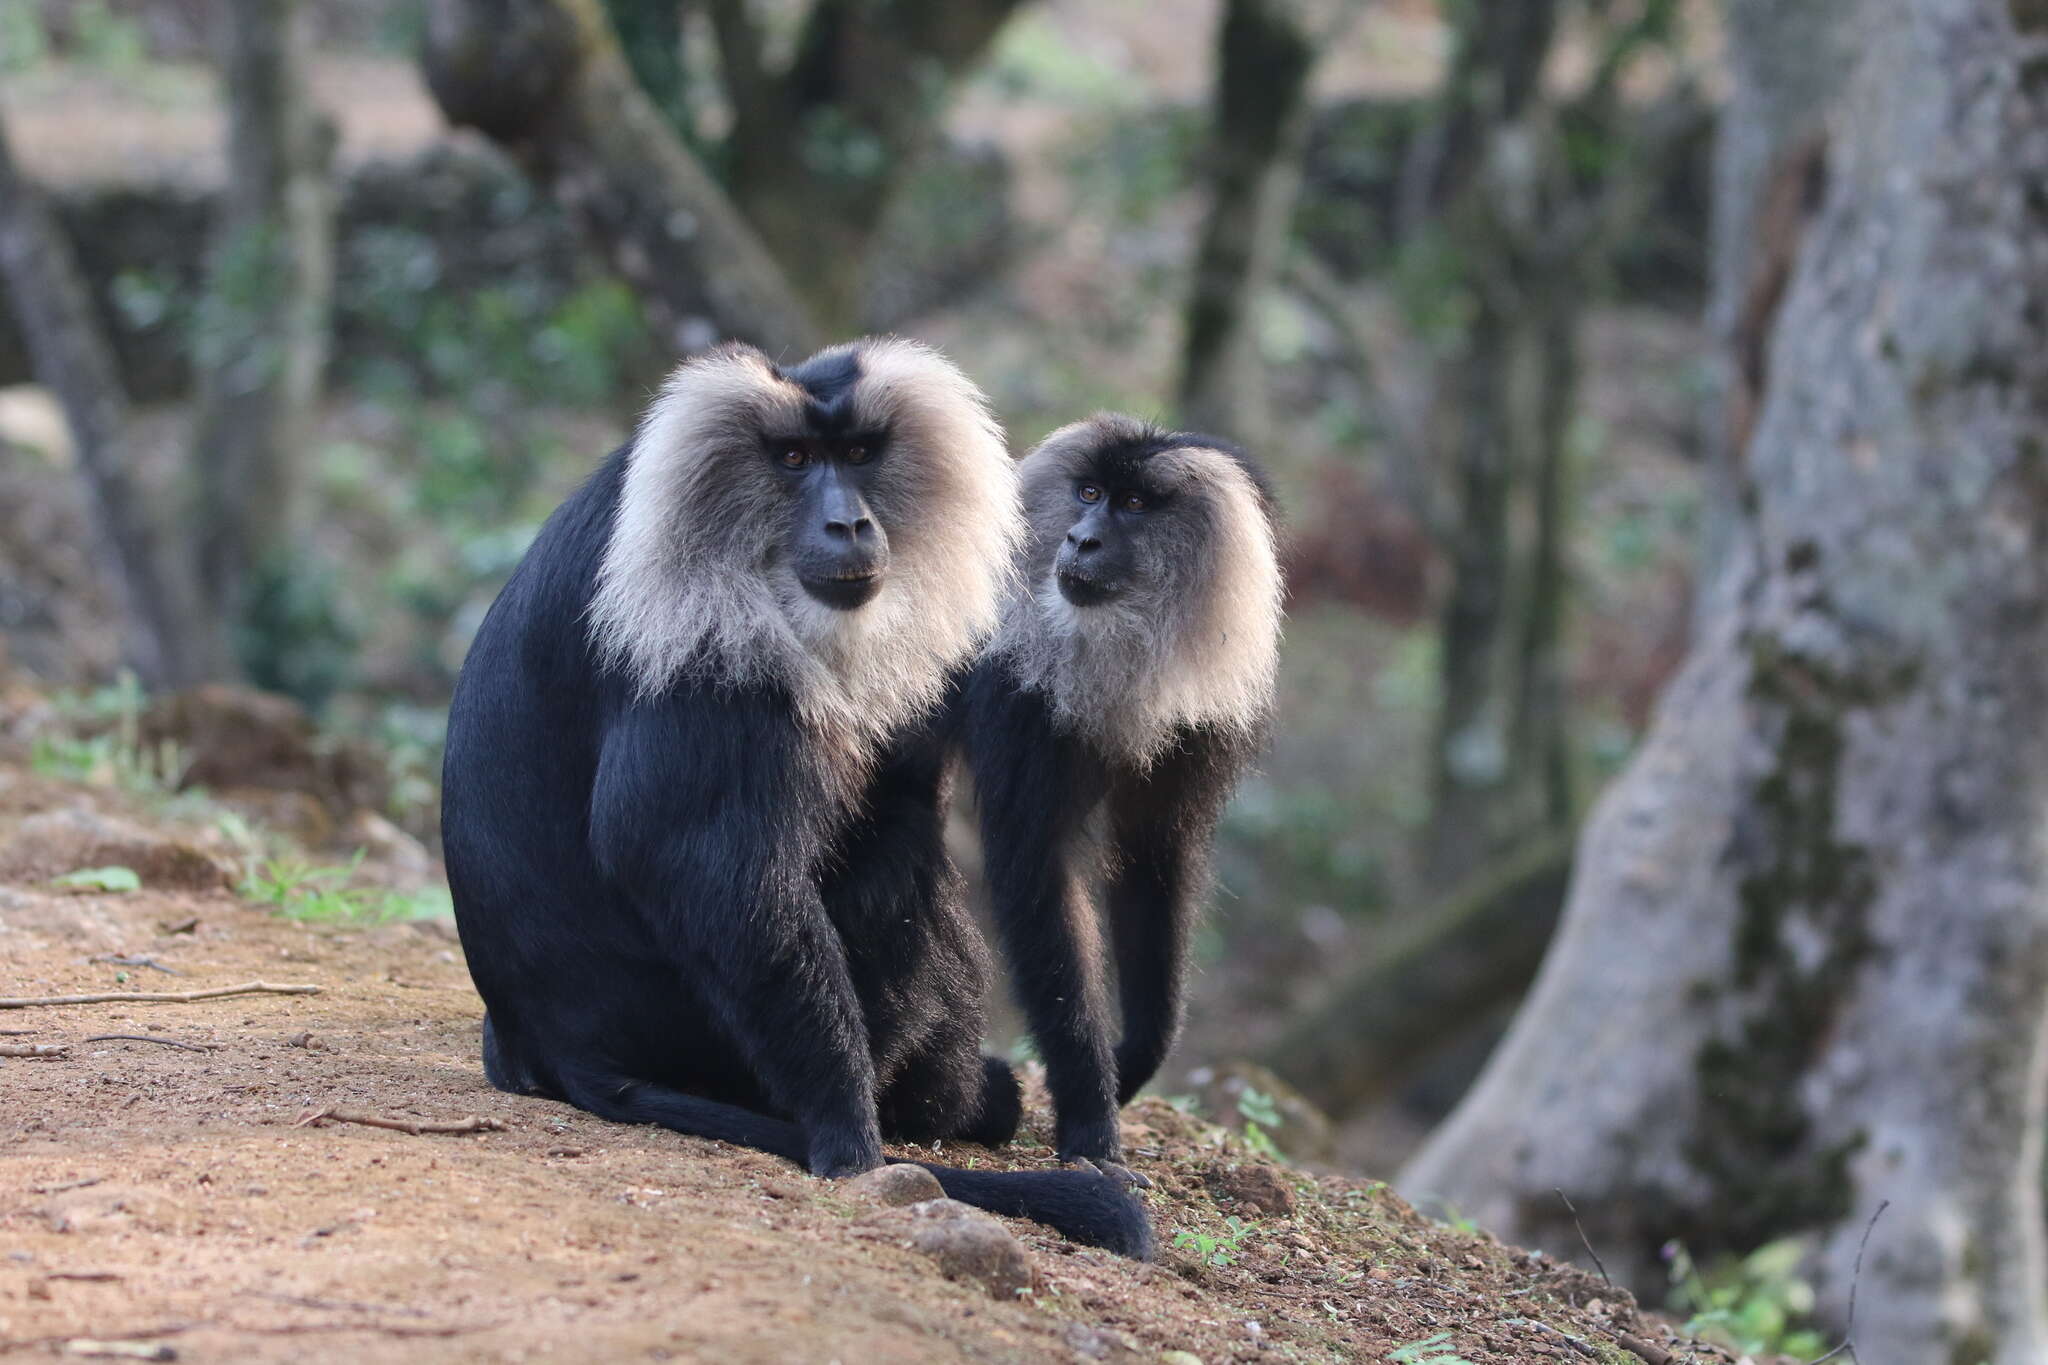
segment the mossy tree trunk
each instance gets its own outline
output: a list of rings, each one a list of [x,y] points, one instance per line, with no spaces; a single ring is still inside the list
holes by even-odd
[[[311,102],[307,86],[310,10],[295,0],[233,0],[219,7],[217,40],[228,114],[228,179],[213,232],[207,289],[197,334],[199,397],[193,437],[194,494],[188,519],[203,603],[190,628],[200,633],[208,676],[234,676],[240,671],[235,628],[244,618],[257,577],[281,572],[292,541],[294,475],[303,462],[328,349],[334,268],[333,128]]]
[[[1703,424],[1706,474],[1696,598],[1704,603],[1735,523],[1738,471],[1754,431],[1758,405],[1768,383],[1770,337],[1804,236],[1825,183],[1825,126],[1856,63],[1858,0],[1787,6],[1776,0],[1725,0],[1726,22],[1733,37],[1726,57],[1733,90],[1716,123],[1707,328],[1714,345]]]
[[[1257,352],[1257,307],[1286,249],[1300,178],[1307,123],[1307,91],[1320,37],[1302,0],[1228,0],[1219,23],[1207,166],[1210,201],[1199,239],[1187,307],[1178,400],[1181,422],[1256,445],[1265,435],[1265,383]]]
[[[1569,1252],[1578,1238],[1554,1190],[1568,1192],[1610,1265],[1627,1258],[1647,1281],[1658,1243],[1676,1235],[1701,1253],[1809,1234],[1824,1313],[1842,1323],[1858,1241],[1880,1201],[1891,1201],[1864,1265],[1855,1336],[1866,1365],[2030,1365],[2048,1357],[2041,1187],[2043,1113],[2048,1094],[2048,431],[2048,85],[2038,78],[2048,7],[2016,0],[1869,0],[1857,7],[1857,52],[1827,146],[1828,187],[1787,283],[1723,569],[1689,658],[1662,703],[1645,745],[1588,822],[1562,924],[1527,1004],[1473,1090],[1401,1178],[1411,1195],[1447,1201],[1504,1237]],[[1735,28],[1737,43],[1772,41],[1768,24]]]

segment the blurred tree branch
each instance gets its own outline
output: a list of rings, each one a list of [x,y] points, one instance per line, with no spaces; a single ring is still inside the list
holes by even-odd
[[[745,0],[706,0],[735,120],[725,159],[734,200],[824,318],[836,329],[857,324],[868,256],[897,188],[936,139],[953,84],[978,61],[1023,0],[813,0],[804,17],[789,64],[778,72],[767,68],[760,31]]]
[[[428,13],[424,62],[429,86],[450,121],[476,127],[514,153],[532,176],[585,222],[679,350],[695,350],[725,335],[751,341],[774,353],[805,353],[815,346],[821,330],[786,274],[726,193],[639,88],[597,0],[433,0]]]
[[[1215,39],[1216,69],[1207,160],[1210,202],[1200,235],[1186,309],[1178,404],[1182,423],[1256,444],[1264,434],[1264,380],[1256,350],[1256,307],[1286,248],[1305,146],[1308,80],[1320,48],[1309,7],[1298,0],[1227,0]]]

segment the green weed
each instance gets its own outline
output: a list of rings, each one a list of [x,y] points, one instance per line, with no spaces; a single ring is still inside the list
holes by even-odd
[[[137,891],[141,888],[141,880],[134,870],[125,866],[111,865],[77,870],[52,879],[51,885],[62,888],[97,891],[120,894]]]
[[[1232,1214],[1225,1219],[1225,1231],[1219,1235],[1192,1229],[1176,1230],[1173,1241],[1174,1247],[1193,1251],[1200,1260],[1216,1269],[1230,1266],[1245,1240],[1256,1231],[1256,1226]]]
[[[1423,1339],[1403,1345],[1388,1354],[1387,1360],[1395,1365],[1472,1365],[1469,1360],[1443,1345],[1453,1335],[1448,1330]]]

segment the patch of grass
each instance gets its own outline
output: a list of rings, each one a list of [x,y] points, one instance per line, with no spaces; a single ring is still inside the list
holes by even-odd
[[[273,907],[285,917],[302,922],[372,925],[452,914],[452,903],[447,892],[437,887],[410,893],[350,884],[363,859],[364,851],[359,848],[347,864],[320,866],[291,855],[265,859],[246,876],[239,889],[244,898]]]

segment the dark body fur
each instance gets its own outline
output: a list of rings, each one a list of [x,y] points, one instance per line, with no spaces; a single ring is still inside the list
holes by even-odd
[[[829,1177],[879,1166],[882,1140],[1005,1142],[1020,1116],[1016,1083],[1007,1066],[978,1054],[987,963],[941,837],[947,766],[930,725],[911,725],[875,758],[852,795],[777,686],[682,676],[651,696],[591,645],[586,618],[626,481],[629,450],[618,451],[550,520],[482,624],[455,692],[446,751],[443,826],[450,883],[469,969],[487,1007],[485,1073],[501,1089],[556,1098],[613,1121],[654,1124],[774,1152]],[[1144,1211],[1108,1178],[1091,1172],[981,1173],[930,1167],[953,1198],[1045,1222],[1078,1239],[1142,1256],[1152,1245]]]
[[[1180,1029],[1190,934],[1209,884],[1208,859],[1217,819],[1236,782],[1265,741],[1270,701],[1255,688],[1216,702],[1211,715],[1167,723],[1139,744],[1122,729],[1091,726],[1091,716],[1129,715],[1127,689],[1147,686],[1142,677],[1039,670],[999,646],[979,660],[955,703],[977,796],[992,913],[1054,1098],[1062,1157],[1122,1162],[1116,1111],[1158,1072]],[[1132,565],[1130,595],[1158,592],[1140,613],[1155,624],[1166,612],[1165,598],[1195,595],[1242,566],[1201,560],[1191,542],[1216,539],[1220,517],[1257,517],[1257,546],[1271,554],[1275,514],[1263,476],[1242,452],[1206,436],[1158,430],[1123,419],[1099,418],[1055,434],[1027,464],[1027,505],[1037,534],[1033,580],[1050,576],[1057,546],[1076,512],[1057,497],[1074,480],[1151,495],[1156,521],[1131,520],[1127,533],[1138,545],[1120,557]],[[1256,586],[1240,594],[1268,612],[1235,610],[1231,628],[1276,638],[1278,595]],[[1117,1042],[1100,965],[1095,888],[1100,884],[1122,1022]],[[1163,452],[1201,450],[1171,493],[1147,466]],[[1234,497],[1190,508],[1222,461],[1245,479]],[[1035,626],[1038,631],[1084,629],[1085,608]],[[1146,647],[1169,650],[1182,627],[1170,625]],[[1055,468],[1028,471],[1044,456]],[[1019,651],[1045,655],[1043,641]]]

